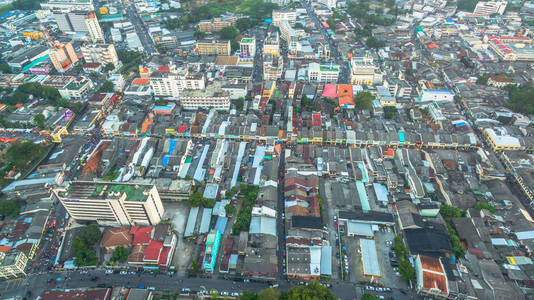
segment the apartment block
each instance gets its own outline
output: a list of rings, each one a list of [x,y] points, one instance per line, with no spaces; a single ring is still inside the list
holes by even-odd
[[[213,108],[219,110],[226,110],[230,109],[230,97],[228,92],[223,90],[221,86],[215,84],[208,86],[202,90],[192,90],[186,89],[181,92],[179,98],[182,105],[184,109]]]
[[[164,213],[164,209],[159,194],[155,185],[125,184],[102,182],[86,182],[79,181],[70,183],[67,187],[54,189],[53,193],[60,201],[74,220],[83,221],[95,221],[102,225],[155,225],[159,223]]]
[[[200,55],[230,55],[231,51],[231,45],[229,40],[225,41],[213,40],[202,40],[197,42],[196,52]]]
[[[150,84],[154,93],[154,96],[159,97],[170,97],[178,100],[179,92],[185,89],[196,90],[205,89],[205,78],[204,74],[191,72],[186,68],[177,69],[172,63],[170,66],[161,66],[158,70],[151,73],[150,78]]]
[[[49,51],[49,56],[52,63],[56,70],[61,73],[69,69],[78,61],[78,57],[70,43],[62,44],[56,41],[53,47]]]
[[[483,14],[487,15],[498,14],[502,15],[505,11],[507,5],[507,1],[479,1],[476,5],[476,6],[473,12],[475,14]]]
[[[103,33],[99,24],[99,22],[94,13],[90,12],[85,20],[86,26],[88,30],[88,33],[90,38],[93,43],[104,43],[105,41]]]
[[[296,11],[292,10],[274,10],[272,13],[272,20],[274,25],[279,27],[283,20],[284,21],[288,21],[291,26],[294,26],[296,22]]]
[[[374,83],[382,83],[382,75],[379,70],[375,65],[372,57],[366,56],[361,57],[355,57],[351,58],[351,84],[367,85],[371,85]]]
[[[243,38],[240,43],[240,52],[242,57],[253,57],[255,56],[256,48],[256,40],[253,38]]]
[[[334,64],[327,64],[310,63],[308,70],[308,80],[312,82],[329,83],[333,83],[337,82],[338,77],[339,73],[339,67]]]
[[[28,261],[28,257],[23,252],[17,251],[11,251],[7,253],[0,252],[0,278],[5,280],[17,278],[26,275],[25,270]]]
[[[104,65],[111,63],[116,67],[119,61],[115,48],[113,44],[89,44],[81,47],[81,50],[86,63],[100,63]]]

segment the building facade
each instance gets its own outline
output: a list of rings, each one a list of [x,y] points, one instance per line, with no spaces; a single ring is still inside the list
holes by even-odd
[[[382,83],[382,76],[378,69],[374,64],[373,58],[369,56],[364,56],[362,57],[353,57],[350,62],[351,68],[351,84],[366,85],[371,85],[375,83]]]
[[[312,82],[329,83],[333,83],[337,82],[338,77],[339,73],[339,67],[334,64],[324,65],[316,63],[310,63],[308,71],[308,80]]]
[[[155,225],[160,222],[164,212],[164,209],[159,194],[155,185],[124,184],[101,182],[72,182],[67,187],[54,189],[53,193],[57,197],[68,212],[71,217],[78,221],[95,221],[102,225]]]
[[[4,253],[0,252],[0,278],[6,280],[21,277],[26,275],[25,268],[28,262],[28,258],[23,252],[17,251],[10,251],[12,252]]]
[[[56,70],[61,73],[69,69],[78,61],[78,57],[70,43],[62,44],[56,41],[53,48],[49,49],[49,56],[52,63]]]
[[[200,40],[202,41],[197,41],[196,50],[199,55],[230,55],[231,51],[231,45],[229,39],[228,41],[210,40]]]
[[[81,46],[81,50],[86,63],[100,63],[105,66],[106,64],[111,63],[115,66],[118,66],[119,60],[115,48],[113,44],[91,44],[87,45]]]
[[[104,36],[98,21],[94,13],[90,12],[85,20],[85,21],[88,32],[90,38],[93,43],[104,43],[105,41]]]
[[[179,98],[182,105],[184,109],[193,109],[191,110],[202,108],[208,109],[213,108],[219,110],[230,110],[230,97],[228,92],[223,90],[220,86],[213,86],[209,86],[202,90],[192,90],[186,89],[181,92]]]

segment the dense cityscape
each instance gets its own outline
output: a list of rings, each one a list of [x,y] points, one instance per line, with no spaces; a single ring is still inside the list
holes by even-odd
[[[289,300],[300,299],[478,299],[499,300],[534,299],[534,123],[534,1],[420,0],[25,0],[0,0],[0,299],[97,299],[104,300],[197,299]]]

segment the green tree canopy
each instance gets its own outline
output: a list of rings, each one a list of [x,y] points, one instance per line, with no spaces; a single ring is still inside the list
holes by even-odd
[[[81,238],[87,245],[91,246],[97,243],[101,238],[102,234],[98,227],[98,225],[94,224],[90,224],[92,225],[85,226],[78,236],[78,238]]]
[[[366,91],[362,91],[357,94],[354,99],[356,108],[357,108],[361,110],[370,110],[372,107],[372,102],[374,99],[374,97],[370,92]]]
[[[114,92],[114,85],[112,81],[106,80],[101,87],[100,86],[99,92],[107,93],[112,92]]]
[[[115,65],[112,63],[107,63],[104,67],[103,69],[106,73],[107,72],[111,71],[115,69]]]
[[[385,41],[381,40],[378,39],[373,36],[370,36],[366,41],[367,46],[370,48],[376,48],[374,49],[385,47]]]
[[[36,125],[41,128],[44,128],[44,124],[45,118],[43,114],[36,114],[33,118]]]
[[[474,208],[478,209],[479,210],[485,209],[491,212],[491,213],[495,213],[496,211],[496,209],[492,206],[486,202],[480,201],[479,201],[475,203]]]
[[[111,261],[117,262],[124,263],[128,260],[129,251],[126,247],[120,246],[114,250],[112,254]]]
[[[222,39],[229,40],[233,40],[240,34],[239,30],[235,27],[231,26],[226,26],[219,31],[219,34]]]
[[[463,211],[458,208],[444,204],[440,207],[440,214],[441,214],[443,218],[451,218],[462,217],[463,215]]]
[[[12,217],[17,216],[19,213],[20,208],[19,204],[15,201],[11,200],[4,200],[0,201],[0,216],[5,217],[9,216]]]
[[[476,80],[476,84],[485,85],[486,85],[489,79],[489,76],[487,75],[483,75],[481,76]]]
[[[199,192],[195,192],[190,196],[188,200],[190,208],[191,207],[198,207],[202,205],[204,201],[203,195]]]
[[[225,207],[225,211],[227,215],[232,215],[236,212],[236,208],[235,206],[231,204],[227,204]]]
[[[0,63],[0,72],[5,73],[11,73],[11,69],[9,65],[6,63]]]
[[[310,281],[307,286],[298,286],[292,287],[289,291],[287,295],[287,300],[306,300],[310,299],[319,300],[336,300],[337,298],[332,292],[331,290],[315,281]]]
[[[246,17],[245,18],[241,18],[236,21],[236,25],[237,29],[241,32],[243,32],[251,28],[252,27],[252,23],[250,19],[251,18]]]
[[[369,294],[366,293],[362,295],[361,300],[377,300],[380,299],[376,296],[371,294]]]
[[[266,300],[279,299],[280,295],[280,290],[277,288],[267,288],[258,292],[257,297],[258,300]]]
[[[531,84],[529,84],[524,86],[518,87],[514,85],[510,85],[506,87],[507,88],[510,101],[508,104],[504,105],[514,111],[527,114],[534,114],[534,86]]]
[[[411,263],[406,259],[404,258],[400,258],[399,260],[398,267],[399,273],[404,279],[409,280],[414,280],[415,278],[415,270]]]

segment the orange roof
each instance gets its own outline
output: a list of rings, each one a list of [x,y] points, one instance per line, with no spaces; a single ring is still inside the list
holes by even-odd
[[[353,97],[353,89],[352,85],[340,84],[337,87],[337,96],[339,97],[348,96]]]
[[[280,144],[276,144],[274,147],[275,151],[279,156],[280,154],[281,147]]]
[[[279,130],[278,137],[279,138],[283,138],[283,130]]]
[[[438,289],[440,290],[442,294],[448,294],[447,289],[447,279],[445,275],[441,274],[437,274],[425,271],[423,271],[423,288],[426,290]]]
[[[137,78],[133,80],[132,84],[135,85],[145,85],[149,83],[150,79],[141,78]]]
[[[5,253],[12,249],[12,247],[8,246],[0,246],[0,252]]]
[[[127,226],[119,226],[121,227],[110,228],[106,228],[102,240],[102,246],[103,248],[119,246],[130,246],[132,242],[133,238],[129,232],[131,227]]]
[[[345,96],[344,97],[340,97],[338,100],[338,104],[339,106],[348,105],[355,105],[355,103],[353,97]]]
[[[438,258],[429,257],[429,256],[420,255],[421,264],[423,269],[426,270],[435,272],[442,273],[444,272],[440,262]]]
[[[14,106],[17,108],[21,107],[23,104],[22,103],[18,103]]]

